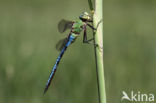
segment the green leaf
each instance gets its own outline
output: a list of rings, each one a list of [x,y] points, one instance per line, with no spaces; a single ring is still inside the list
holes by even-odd
[[[91,0],[88,0],[89,7],[92,12],[93,10],[93,5]]]

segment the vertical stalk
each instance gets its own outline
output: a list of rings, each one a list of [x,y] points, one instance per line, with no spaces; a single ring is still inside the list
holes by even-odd
[[[106,103],[106,95],[105,86],[104,71],[103,53],[103,22],[99,23],[102,19],[103,21],[103,0],[95,0],[95,9],[93,17],[93,26],[96,27],[97,27],[98,24],[98,26],[97,31],[93,33],[94,35],[93,34],[94,38],[94,43],[98,44],[100,46],[98,47],[94,46],[95,53],[96,65],[97,77],[98,89],[99,99],[99,103]]]

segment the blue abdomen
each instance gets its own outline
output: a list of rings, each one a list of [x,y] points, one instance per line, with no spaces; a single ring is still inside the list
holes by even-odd
[[[64,53],[69,45],[74,41],[76,37],[75,34],[71,34],[68,38],[68,40],[66,44],[61,51],[58,57],[57,58],[57,59],[53,67],[48,80],[46,86],[44,90],[44,93],[47,91],[53,78],[55,73],[57,69],[57,67]]]

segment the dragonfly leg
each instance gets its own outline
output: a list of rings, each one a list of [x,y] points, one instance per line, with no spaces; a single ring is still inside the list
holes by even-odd
[[[90,42],[94,40],[94,38],[92,38],[90,39],[82,42],[84,43],[94,45],[97,49],[98,47],[101,52],[103,51],[103,46],[102,48],[99,44],[92,42]]]
[[[103,48],[99,46],[99,45],[94,42],[93,43],[94,37],[90,39],[87,39],[87,33],[86,35],[87,32],[86,27],[85,25],[84,30],[83,43],[95,45],[93,46],[98,47],[102,49],[103,49]],[[89,25],[92,27],[94,26]],[[94,29],[95,29],[95,28],[94,27]]]
[[[97,47],[99,47],[99,45],[93,42],[90,42],[94,40],[94,38],[91,38],[91,39],[84,41],[83,42],[83,43],[95,45]]]
[[[92,38],[88,40],[87,37],[86,31],[86,27],[84,27],[84,34],[83,39],[83,43],[90,44],[94,44],[92,45],[98,46],[98,44],[96,44],[93,42],[91,42],[95,39],[93,38]]]
[[[101,22],[102,23],[103,20],[101,19],[98,23],[96,27],[96,30]]]
[[[98,23],[96,27],[96,28],[89,24],[87,24],[91,29],[96,30],[97,30],[97,29],[99,25],[102,21],[102,18]]]
[[[102,48],[99,44],[92,42],[90,42],[94,40],[94,38],[92,38],[90,39],[82,42],[84,43],[94,45],[94,46],[99,48],[100,50],[101,52],[103,48],[103,46]]]
[[[89,24],[87,24],[91,29],[96,30],[98,29]]]

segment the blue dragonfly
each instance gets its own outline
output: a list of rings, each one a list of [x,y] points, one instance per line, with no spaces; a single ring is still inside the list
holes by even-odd
[[[64,53],[69,45],[74,42],[81,32],[82,31],[84,31],[83,39],[83,43],[93,44],[95,43],[90,42],[94,39],[93,38],[88,40],[87,37],[86,28],[88,25],[91,29],[96,30],[96,28],[95,28],[91,25],[89,23],[93,22],[91,17],[87,12],[83,12],[79,17],[79,19],[75,21],[68,21],[63,19],[59,22],[58,27],[59,32],[62,33],[66,31],[68,29],[70,29],[70,31],[67,37],[67,38],[64,39],[59,41],[56,46],[56,48],[60,50],[61,51],[58,57],[57,58],[55,63],[52,69],[48,80],[46,86],[44,90],[44,94],[45,94],[49,87],[53,78],[59,63]]]

